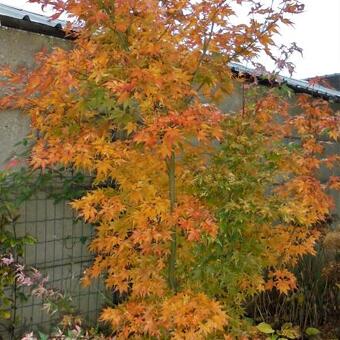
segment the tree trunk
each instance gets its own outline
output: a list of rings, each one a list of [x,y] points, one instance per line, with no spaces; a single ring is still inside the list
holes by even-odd
[[[170,253],[168,261],[168,281],[170,289],[174,292],[178,291],[177,290],[177,285],[175,273],[176,262],[177,242],[177,227],[175,223],[172,232],[172,237],[170,249]],[[173,214],[176,204],[176,188],[175,165],[175,154],[173,150],[170,157],[167,160],[167,166],[169,182],[169,188],[170,210],[170,214]]]

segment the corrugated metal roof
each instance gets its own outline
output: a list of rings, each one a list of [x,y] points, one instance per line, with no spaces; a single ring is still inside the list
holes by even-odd
[[[277,77],[272,81],[277,84],[285,84],[294,90],[298,92],[303,92],[308,93],[315,96],[321,97],[332,100],[335,102],[340,102],[340,91],[335,90],[316,84],[311,84],[304,80],[298,80],[291,78],[283,76],[275,76]],[[229,65],[233,71],[258,78],[264,79],[268,79],[269,74],[263,73],[265,72],[260,72],[240,64],[234,63],[229,63]]]
[[[2,4],[0,2],[0,15],[6,16],[9,17],[28,21],[45,25],[52,27],[60,28],[65,27],[66,23],[65,21],[59,20],[51,20],[49,17],[31,12]]]

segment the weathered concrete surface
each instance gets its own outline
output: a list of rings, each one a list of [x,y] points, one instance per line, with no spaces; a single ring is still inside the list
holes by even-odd
[[[71,47],[71,43],[69,41],[57,38],[34,33],[24,31],[5,27],[0,27],[0,65],[7,64],[15,67],[19,66],[32,67],[34,64],[34,57],[36,53],[44,49],[51,50],[56,47],[60,47],[66,49]]]
[[[0,27],[0,67],[3,65],[9,65],[15,68],[21,66],[29,68],[33,67],[34,63],[34,57],[36,53],[44,49],[51,50],[55,47],[68,48],[72,47],[69,41],[56,38],[19,30],[4,27]],[[25,137],[29,131],[29,120],[24,114],[17,111],[1,111],[0,107],[0,170],[10,156],[11,157],[14,151],[14,145],[21,141]]]
[[[22,205],[19,219],[16,225],[16,230],[18,237],[30,233],[38,242],[34,245],[26,247],[24,262],[28,265],[36,267],[41,270],[43,274],[49,276],[50,286],[62,290],[72,297],[74,305],[85,318],[94,320],[101,307],[103,300],[99,293],[102,289],[97,283],[86,289],[80,286],[80,279],[84,270],[91,261],[91,256],[87,250],[88,241],[91,237],[92,227],[80,222],[75,223],[73,214],[67,202],[60,202],[56,204],[43,193],[40,193]],[[30,68],[34,66],[34,55],[43,49],[51,50],[55,47],[71,48],[71,43],[61,39],[14,29],[0,27],[0,65],[9,65],[15,67],[23,66]],[[14,145],[21,141],[30,131],[29,119],[25,114],[17,111],[4,111],[0,110],[0,170],[11,155],[17,149]],[[20,322],[16,329],[17,334],[33,329],[48,329],[52,319],[42,309],[42,305],[40,300],[36,298],[30,298],[18,306],[18,314]],[[8,335],[0,330],[0,338],[8,339]]]
[[[25,138],[29,130],[29,122],[28,117],[23,114],[17,111],[6,111],[4,112],[0,112],[0,171],[3,166],[13,155],[16,143],[17,143]]]
[[[238,84],[235,84],[235,90],[231,95],[226,97],[220,105],[220,107],[223,112],[230,113],[237,112],[242,109],[243,103],[243,96],[242,85]],[[333,226],[336,227],[340,222],[340,191],[332,190],[327,191],[331,196],[334,202],[334,207],[332,211],[332,215],[334,215],[333,222]],[[323,166],[319,170],[319,177],[322,183],[326,183],[330,176],[340,176],[340,168],[336,167],[329,169]],[[326,141],[328,142],[323,143],[324,151],[325,156],[329,155],[334,154],[340,155],[340,142]],[[340,111],[340,103],[331,103],[330,106],[335,112]],[[287,99],[293,105],[296,99],[294,95],[291,98]]]

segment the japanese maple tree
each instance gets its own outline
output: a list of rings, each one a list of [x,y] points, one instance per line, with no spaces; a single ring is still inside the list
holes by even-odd
[[[105,307],[100,317],[101,321],[109,322],[118,338],[134,338],[215,339],[241,336],[245,330],[241,325],[242,305],[246,298],[264,289],[277,289],[284,293],[295,287],[295,278],[288,270],[302,254],[312,253],[318,234],[313,225],[326,217],[332,204],[314,175],[321,162],[331,164],[336,158],[320,159],[321,148],[316,137],[325,132],[335,139],[339,133],[335,118],[323,102],[314,103],[303,96],[298,103],[301,113],[290,118],[287,104],[274,90],[249,102],[240,113],[229,115],[218,108],[218,102],[233,91],[234,83],[228,62],[253,61],[262,53],[268,54],[281,68],[290,64],[274,55],[283,56],[274,40],[281,26],[291,24],[290,17],[303,11],[303,5],[297,0],[273,1],[268,5],[266,0],[212,0],[200,1],[178,0],[29,0],[54,7],[56,17],[66,12],[75,19],[67,33],[76,37],[72,50],[54,49],[51,54],[39,53],[34,71],[3,69],[2,73],[12,85],[1,101],[3,106],[23,109],[30,117],[34,133],[30,167],[46,169],[59,166],[76,169],[93,176],[93,190],[71,204],[84,219],[96,228],[96,234],[89,247],[96,257],[84,275],[83,284],[88,285],[93,278],[103,277],[108,288],[118,292],[124,297],[118,305]],[[294,134],[302,138],[299,146],[289,147],[284,138]],[[248,10],[247,22],[237,23],[236,13]],[[334,177],[330,185],[339,185]]]

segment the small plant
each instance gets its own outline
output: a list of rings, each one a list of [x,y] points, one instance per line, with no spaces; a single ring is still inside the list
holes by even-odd
[[[48,335],[40,332],[36,336],[33,332],[25,334],[21,340],[75,340],[80,339],[85,340],[96,339],[100,340],[101,339],[114,339],[111,337],[107,337],[97,333],[92,329],[88,330],[84,329],[79,325],[75,325],[74,328],[69,329],[64,331],[58,327],[55,331]]]
[[[16,228],[16,224],[19,217],[18,210],[20,200],[28,194],[22,186],[24,179],[18,172],[14,178],[7,172],[1,172],[0,175],[0,325],[10,336],[14,337],[14,331],[18,321],[17,312],[17,302],[27,299],[23,288],[29,286],[33,283],[34,276],[37,272],[31,270],[27,271],[22,264],[22,258],[25,246],[35,244],[35,239],[29,235],[18,237]],[[21,190],[21,195],[16,195],[16,189]]]
[[[282,322],[291,322],[307,332],[308,326],[321,327],[328,324],[336,324],[336,320],[340,310],[340,288],[339,283],[340,277],[339,272],[340,264],[339,259],[334,256],[329,259],[329,245],[322,240],[317,246],[317,254],[314,256],[306,255],[300,259],[293,271],[297,280],[297,289],[286,294],[280,294],[276,291],[267,291],[253,297],[248,306],[248,315],[258,322],[265,321],[275,324]],[[327,243],[329,238],[327,233],[325,239]]]
[[[307,334],[308,339],[318,339],[320,334],[321,334],[320,330],[316,328],[312,327],[308,327],[305,331],[306,336]]]
[[[271,340],[281,340],[294,339],[298,339],[301,337],[301,333],[298,326],[294,326],[290,323],[284,323],[280,329],[281,330],[274,330],[271,326],[270,324],[263,322],[256,326],[256,327],[260,332],[267,335],[266,339]]]
[[[48,188],[52,181],[54,183],[57,175],[61,183],[65,178],[61,172],[55,172],[47,171],[43,174],[39,171],[34,171],[24,167],[17,166],[24,163],[16,158],[7,163],[4,170],[0,172],[0,328],[9,336],[13,338],[20,320],[17,315],[18,305],[22,302],[27,300],[29,294],[41,298],[44,302],[44,308],[49,312],[53,313],[60,312],[63,314],[71,312],[70,307],[70,300],[59,292],[45,288],[48,280],[35,268],[24,266],[24,250],[26,246],[34,245],[36,241],[31,235],[27,234],[23,236],[19,236],[17,223],[20,216],[19,211],[20,206],[40,190]],[[79,190],[81,190],[80,181],[84,181],[81,175],[75,176],[69,176],[63,189],[58,191],[55,200],[62,199],[69,196],[72,191],[74,195],[79,191],[72,190],[74,183],[78,184]]]
[[[85,326],[81,317],[73,315],[64,315],[57,327],[49,334],[47,334],[40,332],[34,332],[26,333],[20,340],[45,340],[49,339],[56,340],[73,340],[80,339],[84,340],[97,339],[99,340],[104,339],[114,339],[113,337],[101,334],[98,329]]]

